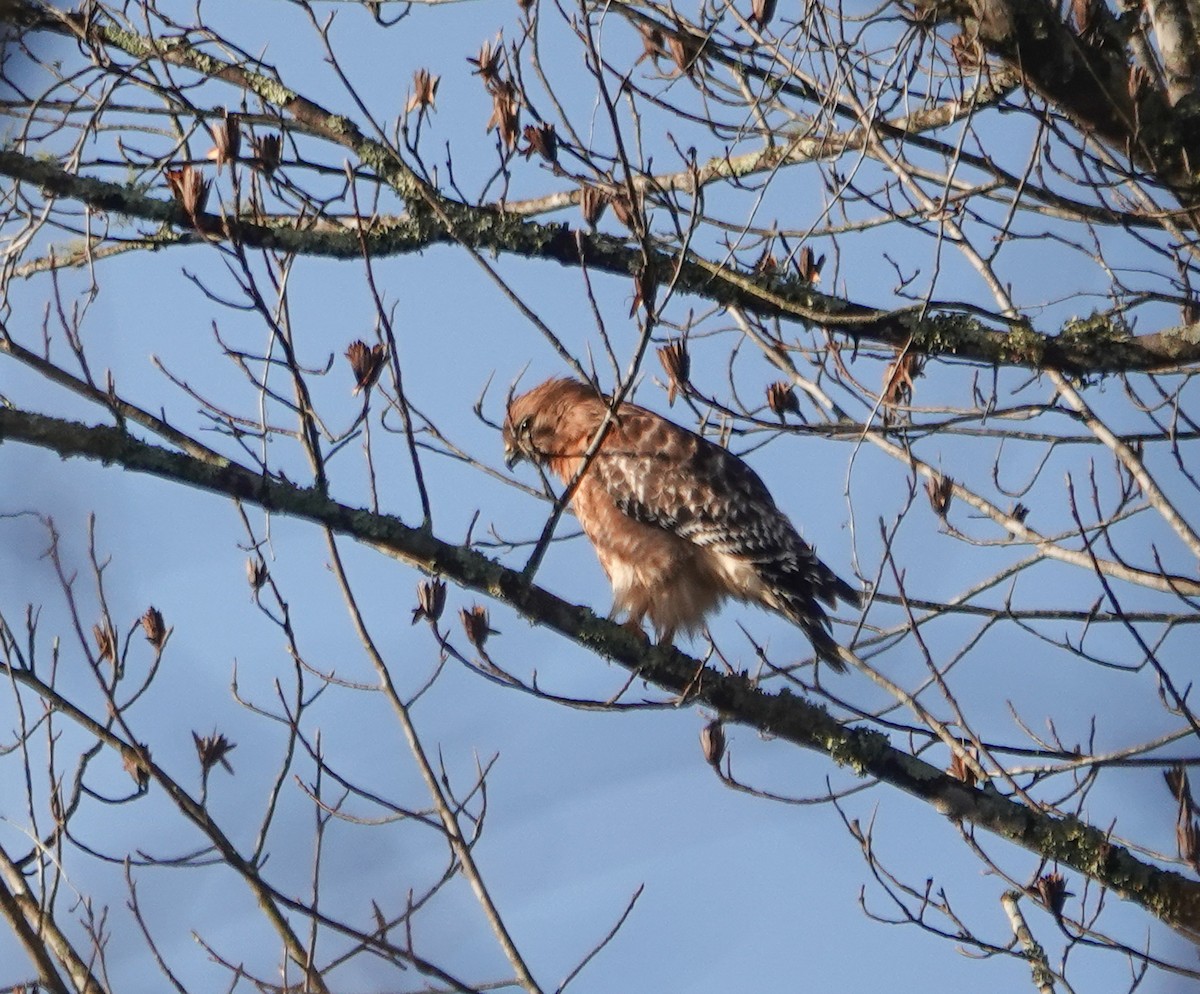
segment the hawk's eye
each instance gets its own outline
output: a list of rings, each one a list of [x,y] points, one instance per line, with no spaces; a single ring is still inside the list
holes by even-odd
[[[517,437],[520,439],[524,439],[530,437],[532,418],[531,416],[526,416],[521,422],[517,430]]]

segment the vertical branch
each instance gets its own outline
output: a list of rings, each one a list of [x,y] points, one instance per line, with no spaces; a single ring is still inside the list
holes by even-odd
[[[334,534],[326,528],[326,542],[333,570],[355,629],[377,673],[382,688],[399,723],[440,820],[447,840],[477,898],[504,954],[514,971],[517,983],[529,994],[541,994],[541,988],[536,982],[492,898],[474,857],[472,848],[463,833],[453,806],[447,797],[437,774],[426,753],[408,707],[398,693],[386,663],[378,650],[359,609],[343,565]]]
[[[1034,938],[1019,906],[1020,892],[1009,890],[1001,896],[1001,903],[1010,922],[1014,935],[1021,946],[1030,965],[1033,983],[1040,994],[1054,994],[1054,973],[1050,967],[1044,949]]]
[[[432,508],[417,447],[411,412],[406,393],[397,337],[376,283],[370,252],[367,244],[365,226],[353,172],[347,162],[347,180],[354,207],[355,229],[359,237],[365,276],[386,341],[396,390],[396,403],[404,431],[422,511],[422,525],[429,530],[433,527]]]

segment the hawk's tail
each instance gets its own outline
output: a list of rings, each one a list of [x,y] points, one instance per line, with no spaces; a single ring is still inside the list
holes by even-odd
[[[828,631],[828,619],[820,608],[813,605],[820,616],[789,613],[808,638],[818,658],[827,663],[832,671],[839,673],[845,672],[847,667],[840,655],[841,648]]]
[[[861,607],[863,596],[861,591],[844,581],[823,564],[818,563],[821,567],[821,574],[815,592],[819,598],[831,607],[836,607],[838,600],[843,601],[855,607]]]
[[[804,631],[818,657],[825,662],[836,672],[846,672],[846,664],[841,655],[843,651],[831,635],[828,615],[820,602],[835,608],[840,600],[856,607],[861,605],[862,593],[841,579],[814,556],[806,576],[792,573],[786,577],[777,576],[775,590],[783,613]]]

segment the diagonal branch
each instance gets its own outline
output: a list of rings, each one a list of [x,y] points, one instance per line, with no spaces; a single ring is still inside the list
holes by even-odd
[[[1070,816],[1058,817],[1003,796],[990,786],[976,789],[890,744],[886,736],[874,730],[846,726],[823,708],[789,692],[767,693],[743,674],[722,675],[671,647],[648,647],[624,628],[526,581],[520,573],[465,547],[444,542],[426,530],[405,525],[400,519],[340,503],[315,490],[298,487],[232,463],[221,466],[139,441],[113,427],[95,427],[12,409],[0,409],[0,439],[24,442],[59,454],[98,460],[319,524],[335,532],[356,538],[412,566],[492,597],[665,689],[713,709],[727,721],[748,725],[804,748],[819,751],[859,775],[873,777],[925,801],[947,817],[983,828],[1043,858],[1068,865],[1181,931],[1200,935],[1200,883],[1141,860],[1100,831]]]
[[[1200,362],[1200,325],[1190,324],[1134,337],[1118,323],[1097,319],[1073,323],[1056,335],[1044,335],[1022,325],[1001,331],[949,304],[932,304],[922,310],[879,310],[855,301],[820,292],[797,276],[749,273],[712,262],[690,251],[682,261],[666,248],[651,253],[653,264],[665,271],[678,271],[676,289],[727,307],[737,307],[765,318],[779,317],[892,347],[996,365],[1058,370],[1075,376],[1176,368]],[[645,263],[643,248],[617,237],[528,220],[486,207],[472,207],[438,197],[434,211],[420,211],[361,232],[352,226],[329,223],[302,227],[286,218],[269,221],[203,212],[190,214],[174,202],[151,197],[128,186],[74,174],[54,163],[0,148],[0,174],[34,183],[51,195],[69,197],[99,209],[202,232],[206,236],[257,248],[344,259],[361,259],[364,250],[374,258],[417,252],[436,244],[456,244],[625,276],[637,275]]]

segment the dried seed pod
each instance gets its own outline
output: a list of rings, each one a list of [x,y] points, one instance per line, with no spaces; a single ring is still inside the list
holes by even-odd
[[[117,660],[117,640],[115,632],[108,621],[93,624],[93,636],[97,646],[99,661],[111,663],[115,665]]]
[[[667,376],[668,405],[672,407],[677,394],[686,392],[690,374],[690,357],[685,340],[679,339],[668,342],[657,350],[658,358]]]
[[[1035,892],[1044,905],[1057,919],[1061,918],[1066,899],[1074,895],[1066,889],[1065,879],[1060,872],[1055,871],[1038,878],[1035,885]]]
[[[1010,516],[1023,525],[1027,517],[1030,512],[1030,508],[1018,501],[1010,511]]]
[[[497,34],[495,49],[490,41],[483,44],[477,57],[466,60],[477,68],[471,74],[480,76],[485,86],[490,92],[500,81],[500,74],[504,61],[504,51],[502,39],[502,34]]]
[[[166,169],[165,174],[175,200],[194,221],[197,216],[204,212],[210,189],[210,183],[202,178],[200,172],[189,165],[185,165],[178,170]]]
[[[953,495],[954,481],[951,477],[940,475],[935,478],[931,478],[926,481],[925,488],[933,511],[941,519],[945,519],[952,501]]]
[[[354,395],[371,388],[379,378],[386,356],[386,348],[381,342],[369,347],[363,340],[356,340],[347,349],[345,354],[351,366],[356,382],[353,392]]]
[[[885,368],[883,389],[881,397],[884,408],[891,411],[903,406],[908,406],[912,401],[914,379],[920,376],[922,366],[921,357],[912,352],[904,352]]]
[[[157,651],[161,651],[164,646],[168,636],[163,617],[159,610],[151,605],[143,615],[140,620],[146,638]]]
[[[670,33],[666,40],[668,52],[676,67],[676,75],[693,74],[701,74],[704,68],[703,48],[705,40],[683,30]]]
[[[553,124],[547,123],[542,123],[537,125],[527,125],[523,130],[523,135],[527,143],[525,147],[519,150],[519,154],[523,155],[527,160],[536,153],[543,159],[552,164],[557,164],[558,137]]]
[[[460,616],[468,641],[478,649],[482,651],[489,635],[500,633],[490,627],[487,609],[481,605],[474,605],[473,607],[460,609]]]
[[[1177,824],[1176,832],[1178,852],[1181,858],[1185,860],[1194,871],[1200,873],[1200,828],[1195,819],[1189,818],[1181,819]]]
[[[1136,102],[1147,96],[1153,89],[1153,81],[1150,73],[1143,65],[1131,65],[1127,85],[1128,96]]]
[[[636,235],[644,225],[643,217],[644,199],[640,189],[634,193],[636,198],[632,199],[626,190],[623,189],[609,196],[609,202],[618,221]]]
[[[1196,809],[1192,798],[1189,780],[1186,767],[1181,764],[1176,764],[1163,772],[1165,781],[1172,794],[1189,813]]]
[[[825,263],[825,254],[817,257],[810,246],[804,245],[801,250],[796,261],[797,272],[801,279],[812,285],[820,284],[821,272]]]
[[[1163,772],[1168,787],[1178,802],[1176,833],[1178,853],[1195,871],[1200,872],[1200,828],[1193,816],[1197,809],[1191,790],[1186,768],[1181,764],[1177,764]]]
[[[719,767],[725,752],[726,742],[722,722],[717,718],[705,724],[700,733],[700,741],[703,754],[706,761],[715,768]]]
[[[252,556],[247,559],[246,564],[247,578],[253,592],[257,593],[265,583],[269,574],[266,564],[261,558]]]
[[[418,68],[413,75],[412,92],[404,110],[406,114],[416,110],[423,114],[427,110],[432,111],[436,109],[435,103],[437,91],[440,81],[440,76],[431,74],[426,68]]]
[[[778,269],[778,260],[772,252],[769,244],[764,247],[762,252],[753,265],[753,272],[760,274],[770,274],[775,273]]]
[[[1071,20],[1078,33],[1082,34],[1090,24],[1092,17],[1091,0],[1071,0],[1070,7]]]
[[[790,412],[798,415],[801,411],[798,399],[791,384],[785,381],[776,381],[767,386],[766,397],[768,406],[782,421],[786,413]]]
[[[202,737],[193,731],[193,738],[203,774],[207,775],[214,766],[219,764],[228,772],[232,774],[233,769],[227,758],[228,754],[237,746],[223,735],[214,731],[211,735]]]
[[[135,782],[140,790],[145,790],[149,783],[151,774],[148,764],[150,753],[148,747],[143,743],[139,743],[137,750],[126,747],[121,748],[123,767]]]
[[[510,80],[500,80],[490,87],[493,100],[493,110],[485,130],[489,132],[494,128],[497,130],[503,144],[511,149],[516,147],[519,134],[519,117],[520,101],[515,84]]]
[[[444,609],[446,594],[446,584],[439,579],[421,581],[417,586],[418,600],[418,606],[413,609],[412,623],[415,624],[423,618],[427,619],[432,623],[438,621]]]
[[[237,161],[241,143],[240,118],[238,114],[226,111],[222,122],[209,130],[214,142],[214,147],[207,154],[207,158],[215,162],[219,173],[225,163],[232,163]]]
[[[634,316],[639,307],[643,307],[648,316],[654,317],[655,313],[658,284],[656,269],[653,264],[643,264],[634,276],[635,290],[634,297],[630,311],[630,317]]]
[[[947,771],[948,775],[965,783],[969,786],[974,787],[978,781],[976,774],[960,753],[956,753],[952,756],[950,765]]]
[[[282,139],[280,134],[271,133],[259,137],[254,135],[252,142],[254,153],[253,165],[269,176],[273,174],[280,164]]]
[[[590,230],[595,228],[610,200],[608,193],[600,188],[588,185],[583,185],[580,192],[580,210],[585,222]]]

